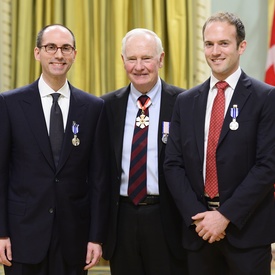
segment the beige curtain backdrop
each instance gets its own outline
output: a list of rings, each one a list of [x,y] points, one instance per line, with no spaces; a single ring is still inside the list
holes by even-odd
[[[197,0],[90,0],[0,0],[1,13],[6,15],[4,25],[2,15],[1,22],[6,36],[1,38],[5,40],[7,62],[3,62],[1,57],[1,81],[5,73],[5,85],[1,85],[1,91],[25,85],[32,82],[39,77],[41,72],[39,62],[35,61],[33,54],[36,36],[39,30],[47,24],[58,23],[64,24],[72,30],[76,37],[76,47],[78,51],[76,61],[68,75],[69,81],[74,85],[88,92],[98,96],[128,84],[120,55],[121,49],[121,41],[126,32],[133,28],[140,27],[151,29],[159,35],[163,42],[164,49],[166,53],[164,67],[161,71],[161,76],[165,81],[184,88],[188,88],[205,79],[205,64],[202,54],[201,28],[204,17],[209,15],[209,1]]]
[[[268,28],[269,40],[270,38],[271,31],[273,16],[274,16],[275,4],[275,0],[268,0]],[[268,46],[269,48],[269,44],[268,42]]]
[[[3,91],[10,89],[11,85],[11,0],[0,0],[0,92]]]

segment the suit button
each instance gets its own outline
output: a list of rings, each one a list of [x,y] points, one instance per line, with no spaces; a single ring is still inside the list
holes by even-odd
[[[55,181],[57,184],[59,181],[59,179],[56,178]]]
[[[49,211],[50,214],[53,214],[54,213],[54,209],[52,208],[50,208]]]

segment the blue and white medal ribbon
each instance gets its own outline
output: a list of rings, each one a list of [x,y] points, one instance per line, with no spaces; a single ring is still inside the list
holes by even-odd
[[[233,108],[231,108],[231,112],[230,113],[232,118],[232,122],[229,124],[229,128],[232,130],[237,130],[239,128],[239,124],[236,120],[236,119],[238,116],[239,112],[238,107],[237,105],[233,105]]]
[[[72,143],[74,146],[78,146],[80,145],[80,141],[78,137],[77,136],[77,135],[79,131],[79,124],[76,124],[76,123],[74,120],[72,126],[72,131],[74,135],[74,138],[72,139]]]
[[[164,121],[163,120],[162,127],[162,141],[165,145],[166,144],[168,139],[169,133],[170,122]]]

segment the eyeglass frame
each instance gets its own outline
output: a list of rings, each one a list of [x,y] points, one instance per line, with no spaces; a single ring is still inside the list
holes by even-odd
[[[45,51],[46,52],[50,54],[55,54],[58,50],[59,49],[60,49],[62,54],[64,55],[68,55],[72,53],[72,52],[76,50],[74,47],[69,44],[65,44],[60,47],[59,48],[56,44],[52,43],[48,43],[50,44],[42,45],[39,47],[37,48],[41,48],[44,47]],[[46,48],[46,47],[50,45],[55,46],[56,49],[55,52],[48,52]],[[67,53],[67,52],[64,53],[62,48],[64,48],[64,46],[69,46],[71,49],[71,51]]]

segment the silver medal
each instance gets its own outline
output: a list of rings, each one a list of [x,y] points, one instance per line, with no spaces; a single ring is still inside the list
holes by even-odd
[[[165,144],[167,144],[168,138],[168,134],[163,134],[162,138],[162,142]]]
[[[231,130],[237,130],[239,127],[239,125],[237,121],[235,120],[233,120],[230,124],[229,126]]]

